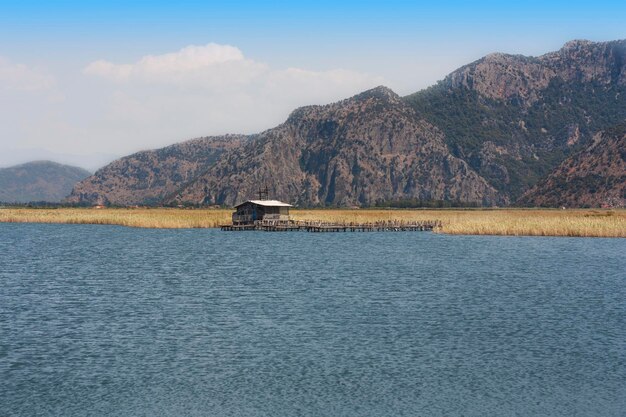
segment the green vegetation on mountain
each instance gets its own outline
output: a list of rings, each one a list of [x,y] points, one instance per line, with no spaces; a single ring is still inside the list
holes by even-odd
[[[434,86],[404,98],[419,114],[443,131],[452,154],[464,160],[500,192],[510,196],[512,201],[550,172],[562,161],[588,144],[595,133],[626,118],[626,84],[623,72],[626,55],[626,41],[620,41],[596,44],[578,41],[569,43],[561,51],[536,58],[494,54],[460,69]]]
[[[522,196],[518,203],[525,205],[532,206],[558,207],[563,206],[572,207],[626,207],[626,122],[598,134],[590,145],[565,160],[553,172]]]

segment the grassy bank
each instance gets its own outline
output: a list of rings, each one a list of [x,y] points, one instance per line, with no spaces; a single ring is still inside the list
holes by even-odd
[[[626,210],[539,210],[508,209],[486,210],[481,209],[425,210],[351,210],[320,209],[316,210],[292,210],[292,217],[296,220],[318,220],[330,222],[371,222],[385,220],[415,221],[420,220],[441,220],[442,226],[438,232],[450,234],[554,236],[609,237],[626,237]],[[66,223],[77,224],[109,224],[133,227],[158,228],[210,228],[229,223],[232,210],[219,209],[195,210],[157,208],[153,209],[111,209],[69,208],[47,209],[6,208],[0,210],[0,222]]]

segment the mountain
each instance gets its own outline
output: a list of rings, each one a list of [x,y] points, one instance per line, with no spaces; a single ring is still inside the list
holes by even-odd
[[[108,204],[124,206],[135,205],[153,205],[161,203],[163,199],[197,177],[217,161],[225,150],[239,146],[247,137],[240,135],[228,135],[224,136],[198,138],[156,150],[142,151],[117,160],[102,168],[93,175],[77,184],[64,202],[83,204]]]
[[[551,171],[568,156],[587,146],[597,132],[620,122],[626,118],[626,40],[599,43],[584,41],[570,41],[561,50],[536,57],[501,54],[492,54],[453,72],[436,85],[406,98],[407,102],[424,118],[442,130],[452,154],[464,160],[502,194],[514,200]]]
[[[626,40],[600,43],[571,41],[558,51],[535,57],[495,53],[458,69],[434,86],[406,97],[400,97],[385,87],[379,87],[342,101],[324,106],[310,106],[295,110],[283,124],[256,135],[205,138],[154,151],[146,151],[115,161],[75,187],[68,201],[84,203],[102,202],[117,205],[144,204],[232,204],[255,195],[259,188],[268,186],[273,196],[304,206],[365,206],[397,200],[442,200],[477,203],[483,205],[505,205],[516,200],[555,169],[567,158],[588,147],[597,133],[626,119]]]
[[[588,147],[568,158],[545,179],[541,181],[523,195],[519,202],[523,205],[557,207],[561,206],[574,207],[626,207],[626,123],[599,133],[595,136],[593,141]]]
[[[56,152],[43,148],[32,148],[16,147],[14,148],[4,148],[0,155],[0,166],[12,166],[32,161],[41,160],[49,160],[66,165],[75,166],[79,166],[91,172],[93,172],[120,157],[121,156],[107,153],[94,152],[78,154],[65,152]]]
[[[47,161],[37,161],[6,168],[0,168],[0,202],[10,203],[47,202],[60,202],[72,189],[77,182],[89,176],[90,172],[80,168]]]
[[[442,134],[438,129],[422,119],[397,95],[385,87],[379,87],[331,105],[303,107],[293,112],[284,124],[260,134],[244,144],[225,153],[219,161],[205,173],[179,191],[171,201],[233,204],[255,194],[260,185],[268,186],[271,194],[277,198],[301,205],[328,205],[333,206],[372,205],[380,201],[416,198],[423,200],[456,200],[491,205],[501,202],[495,190],[462,160],[450,155]]]

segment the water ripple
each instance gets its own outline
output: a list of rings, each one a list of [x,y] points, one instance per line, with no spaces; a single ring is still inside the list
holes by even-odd
[[[0,415],[225,416],[370,416],[429,415],[500,416],[504,415],[623,416],[626,409],[626,241],[622,239],[585,239],[445,236],[428,233],[315,234],[226,233],[213,230],[141,230],[111,226],[0,224]]]

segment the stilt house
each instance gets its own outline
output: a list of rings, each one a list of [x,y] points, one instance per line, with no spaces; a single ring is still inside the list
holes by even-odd
[[[264,221],[270,220],[278,223],[289,222],[289,209],[292,205],[276,200],[249,200],[235,206],[236,211],[232,216],[232,221],[233,225],[240,225],[253,224],[257,221],[263,220]]]

